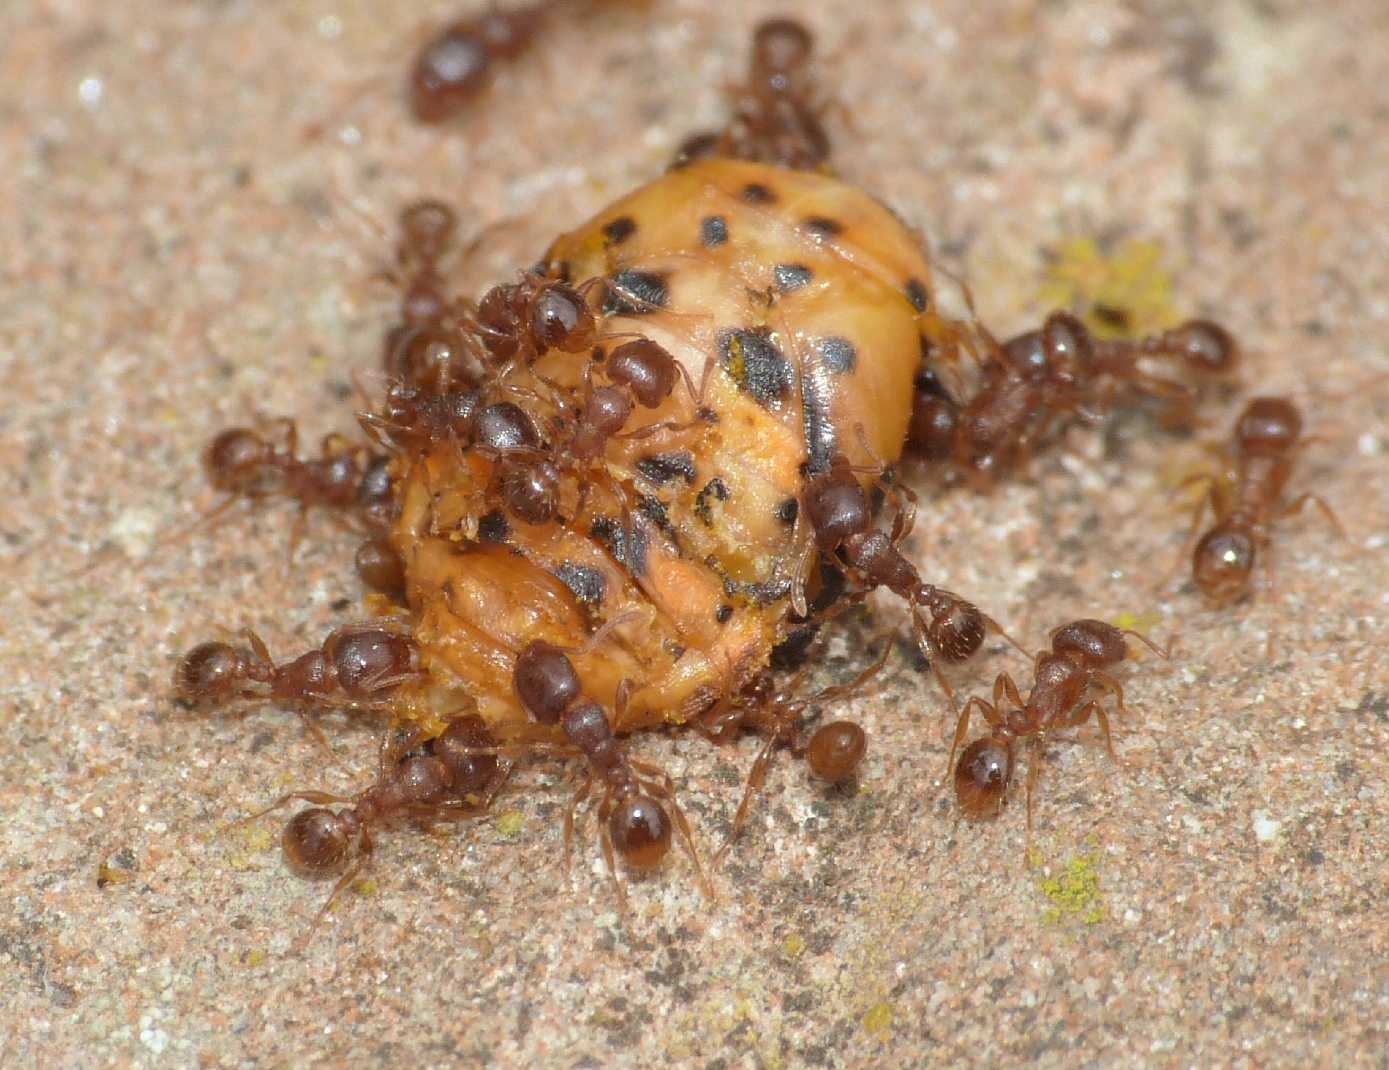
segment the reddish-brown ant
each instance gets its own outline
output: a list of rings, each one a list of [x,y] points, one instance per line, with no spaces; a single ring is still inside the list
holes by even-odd
[[[816,553],[836,559],[847,568],[850,576],[869,590],[885,587],[909,604],[916,641],[953,706],[954,695],[937,662],[942,659],[954,663],[966,661],[982,648],[986,627],[1018,646],[994,620],[954,593],[922,581],[916,567],[900,552],[899,545],[914,525],[915,507],[909,497],[900,503],[891,536],[874,528],[870,501],[853,467],[842,454],[835,454],[826,471],[810,479],[802,493],[793,540],[796,546],[792,604],[798,614],[805,616],[805,577]]]
[[[514,59],[529,47],[554,3],[550,1],[533,3],[509,12],[492,10],[478,16],[450,24],[421,48],[412,64],[407,85],[410,111],[418,121],[438,124],[457,114],[477,97],[490,81],[496,63]]]
[[[276,664],[262,640],[253,632],[245,632],[246,648],[215,640],[196,646],[180,659],[172,675],[176,695],[194,705],[216,706],[240,699],[277,701],[303,708],[376,710],[399,685],[418,675],[417,651],[410,637],[382,622],[361,622],[333,630],[319,648],[288,662]]]
[[[1236,363],[1237,348],[1228,332],[1210,321],[1194,320],[1168,331],[1133,341],[1102,341],[1094,339],[1081,321],[1067,312],[1052,312],[1040,330],[1027,332],[999,345],[983,360],[981,389],[961,405],[956,404],[934,376],[919,376],[908,443],[914,451],[930,460],[951,460],[981,489],[988,489],[1000,474],[1023,463],[1065,416],[1073,413],[1093,421],[1117,404],[1124,391],[1179,407],[1189,406],[1196,392],[1184,379],[1163,378],[1148,371],[1141,362],[1147,359],[1176,358],[1187,375],[1200,379],[1227,375]]]
[[[1266,570],[1273,522],[1297,513],[1309,503],[1315,505],[1339,535],[1344,532],[1334,512],[1321,497],[1307,492],[1287,502],[1283,494],[1292,475],[1294,458],[1306,441],[1302,436],[1302,417],[1296,406],[1284,397],[1258,397],[1249,402],[1237,420],[1233,431],[1232,468],[1221,478],[1213,479],[1197,513],[1194,530],[1208,502],[1216,522],[1197,542],[1192,557],[1193,576],[1203,595],[1215,605],[1226,605],[1250,594],[1253,574],[1260,553],[1264,553]]]
[[[634,871],[648,871],[661,864],[669,849],[672,836],[672,823],[706,893],[711,895],[685,815],[676,801],[673,784],[668,775],[654,767],[629,757],[614,733],[608,715],[600,704],[583,699],[581,681],[564,649],[538,639],[528,644],[516,657],[513,673],[514,690],[521,705],[539,725],[559,725],[566,739],[584,756],[589,766],[588,775],[575,794],[565,817],[566,856],[572,841],[574,812],[588,797],[596,780],[604,787],[598,810],[602,851],[621,904],[625,903],[625,892],[617,875],[614,852]],[[626,683],[618,691],[617,716],[621,718],[628,690]]]
[[[297,430],[291,420],[275,420],[274,425],[283,433],[284,445],[277,448],[270,436],[247,427],[230,428],[218,434],[205,450],[204,461],[211,485],[231,496],[223,508],[238,499],[285,497],[299,501],[302,511],[316,505],[342,513],[353,510],[370,531],[384,530],[390,523],[394,509],[387,458],[375,454],[335,433],[324,437],[319,459],[303,460],[297,454]]]
[[[375,849],[371,829],[403,816],[422,822],[441,819],[456,820],[488,809],[507,772],[496,756],[496,741],[480,717],[469,715],[452,720],[442,734],[402,757],[401,746],[387,747],[384,739],[377,781],[356,795],[347,796],[315,791],[296,791],[285,794],[269,806],[245,819],[250,821],[298,800],[316,804],[293,815],[282,834],[282,850],[290,867],[309,877],[341,876],[299,943],[305,942],[341,891],[361,872]],[[347,803],[347,808],[335,811],[328,806]]]
[[[1027,829],[1030,837],[1033,824],[1034,794],[1046,741],[1056,732],[1082,725],[1094,714],[1109,753],[1114,756],[1108,716],[1100,702],[1089,697],[1094,687],[1113,694],[1118,711],[1125,711],[1122,686],[1104,670],[1123,661],[1129,655],[1125,635],[1133,636],[1161,657],[1168,658],[1171,644],[1162,650],[1141,634],[1094,620],[1079,620],[1056,629],[1051,635],[1051,649],[1035,655],[1033,688],[1025,702],[1011,676],[1002,672],[995,681],[991,702],[975,695],[964,705],[957,722],[948,768],[953,774],[956,798],[963,815],[972,819],[992,819],[1004,805],[1016,768],[1015,744],[1024,743],[1030,748],[1026,790]],[[960,750],[976,707],[988,723],[991,734],[975,740]]]
[[[814,99],[809,72],[815,38],[802,23],[788,18],[771,18],[755,28],[747,83],[734,90],[731,121],[722,135],[698,144],[688,140],[676,160],[680,164],[704,155],[727,156],[807,170],[821,166],[830,156],[830,142],[822,121],[824,106]]]

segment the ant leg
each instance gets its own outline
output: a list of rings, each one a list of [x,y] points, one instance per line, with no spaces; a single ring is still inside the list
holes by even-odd
[[[1127,714],[1123,696],[1123,689],[1119,682],[1110,675],[1099,672],[1091,672],[1091,682],[1112,694],[1115,698],[1116,706],[1119,713]]]
[[[1025,706],[1015,682],[1009,674],[1001,673],[995,683],[994,704],[996,709],[999,702],[1001,684],[1003,693],[1016,709],[1023,709]],[[991,727],[999,727],[996,725],[991,723]]]
[[[1027,659],[1033,657],[1021,644],[999,625],[997,621],[991,617],[981,613],[981,618],[986,627],[993,631],[1005,640]]]
[[[773,750],[779,740],[780,732],[775,729],[769,735],[754,761],[747,779],[744,792],[734,816],[730,830],[724,842],[715,854],[710,868],[715,871],[720,867],[722,860],[745,825],[753,798],[763,790]]]
[[[340,893],[352,883],[365,866],[367,854],[363,852],[335,883],[328,897],[287,952],[291,955],[299,955],[307,945]],[[370,847],[363,847],[364,852],[369,852]]]
[[[618,904],[619,914],[625,917],[626,909],[626,892],[617,869],[611,835],[607,819],[611,806],[610,799],[605,799],[599,814],[599,821],[601,829],[600,840],[602,853],[610,876],[612,880]]]
[[[971,698],[960,712],[946,772],[947,781],[954,770],[956,754],[966,737],[972,712],[977,706],[992,729],[1001,723],[996,707],[985,700],[976,696]]]
[[[1325,500],[1318,495],[1311,493],[1304,493],[1283,508],[1278,514],[1279,519],[1297,515],[1308,504],[1315,505],[1323,517],[1339,537],[1346,538],[1346,532],[1337,515]]]
[[[1028,756],[1028,769],[1025,792],[1026,816],[1026,830],[1025,855],[1030,858],[1032,851],[1032,841],[1034,825],[1035,794],[1043,760],[1043,754],[1039,738],[1033,737]]]
[[[575,822],[575,814],[578,807],[587,799],[592,787],[594,778],[590,771],[572,797],[565,814],[564,825],[564,869],[567,880],[569,873]]]
[[[236,823],[246,823],[264,816],[294,801],[304,801],[319,805],[347,804],[354,801],[353,797],[317,791],[297,791],[284,794],[267,807],[239,819]]]

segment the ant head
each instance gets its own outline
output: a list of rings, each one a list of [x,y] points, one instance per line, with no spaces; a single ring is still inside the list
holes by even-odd
[[[513,683],[519,701],[537,722],[544,724],[555,725],[578,698],[581,690],[580,680],[569,658],[562,650],[542,640],[536,640],[527,645],[517,657],[513,673]]]
[[[228,644],[220,642],[206,642],[194,648],[181,658],[174,671],[173,684],[178,697],[192,703],[218,703],[232,698],[246,677],[247,668],[244,654]]]
[[[770,18],[761,23],[755,28],[752,51],[752,66],[754,81],[778,92],[785,92],[789,87],[789,75],[804,66],[812,53],[814,42],[812,34],[801,22],[787,18]]]
[[[416,754],[403,758],[392,774],[393,785],[406,805],[427,805],[439,802],[449,790],[451,786],[450,770],[446,763],[433,754]]]
[[[531,524],[545,524],[552,520],[559,506],[560,472],[549,460],[526,460],[503,456],[500,480],[504,500],[510,512],[524,522]]]
[[[282,848],[286,860],[293,869],[309,876],[326,875],[341,867],[351,853],[357,823],[345,813],[339,814],[322,807],[312,807],[298,812],[287,824],[282,837]]]
[[[368,698],[377,696],[382,689],[396,684],[415,667],[416,647],[409,637],[383,628],[349,627],[332,632],[323,645],[323,653],[331,663],[342,691],[351,698]]]
[[[544,285],[535,296],[529,312],[530,329],[539,350],[557,349],[571,353],[581,352],[589,348],[597,333],[596,319],[583,295],[572,287],[556,282]]]
[[[1169,338],[1183,358],[1193,370],[1214,375],[1222,375],[1231,372],[1238,361],[1238,349],[1233,338],[1227,330],[1214,322],[1203,320],[1193,320],[1180,325],[1170,333]]]
[[[1256,549],[1251,533],[1241,527],[1221,524],[1208,531],[1196,546],[1193,557],[1193,573],[1198,586],[1206,597],[1215,604],[1220,605],[1235,601],[1248,592],[1256,556]]]
[[[409,203],[401,212],[400,221],[403,247],[411,254],[419,259],[431,262],[436,260],[442,255],[453,235],[457,222],[455,212],[445,203],[431,198]]]
[[[452,721],[441,735],[429,742],[429,753],[443,763],[448,772],[451,790],[455,796],[480,795],[491,784],[497,773],[499,764],[497,754],[477,753],[478,749],[494,748],[497,742],[481,717],[468,715]]]
[[[807,751],[807,761],[813,775],[833,783],[840,783],[850,778],[856,771],[866,751],[866,734],[860,726],[850,721],[835,721],[822,726],[811,736]]]
[[[1069,654],[1078,655],[1085,664],[1093,669],[1121,663],[1127,656],[1127,644],[1120,630],[1102,621],[1087,619],[1070,623],[1056,630],[1051,639],[1053,652],[1060,655]]]
[[[1004,804],[1007,789],[1013,773],[1013,757],[1011,743],[985,736],[969,744],[961,754],[956,766],[954,778],[957,801],[965,816],[972,819],[987,819],[995,817]]]
[[[1237,422],[1235,433],[1241,451],[1247,455],[1278,456],[1286,453],[1297,442],[1302,430],[1302,418],[1296,406],[1284,397],[1259,397],[1250,401]]]
[[[427,123],[442,122],[457,112],[481,90],[487,79],[490,57],[486,41],[472,28],[465,24],[453,27],[433,40],[420,51],[409,77],[409,99],[411,112],[417,120]]]
[[[647,795],[636,793],[627,796],[619,801],[609,819],[608,828],[614,847],[629,867],[641,871],[653,869],[661,863],[668,851],[671,840],[671,823],[665,809],[659,801]]]
[[[476,414],[476,444],[498,451],[537,447],[540,437],[534,422],[526,412],[513,403],[503,401],[486,406]]]
[[[273,449],[259,433],[247,428],[231,428],[220,433],[212,440],[205,455],[205,464],[211,482],[217,489],[235,494],[251,492],[268,476],[266,467],[273,455]]]

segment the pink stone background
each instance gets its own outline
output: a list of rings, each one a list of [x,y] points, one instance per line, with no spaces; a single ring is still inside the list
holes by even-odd
[[[324,722],[352,775],[333,770],[288,711],[197,716],[174,706],[166,684],[175,655],[222,626],[254,626],[278,653],[297,653],[359,610],[349,537],[318,516],[292,568],[284,562],[293,509],[271,508],[149,554],[152,539],[210,505],[197,453],[212,432],[261,411],[298,416],[306,442],[351,425],[351,375],[371,377],[394,295],[371,276],[388,252],[383,227],[410,196],[446,194],[472,230],[497,225],[461,282],[472,287],[525,261],[554,234],[657,171],[686,132],[715,123],[755,19],[796,5],[658,0],[645,17],[615,11],[567,19],[462,122],[423,130],[405,119],[396,87],[413,36],[459,6],[304,0],[295,3],[9,0],[0,9],[0,617],[0,888],[0,1037],[6,1066],[420,1065],[741,1067],[958,1065],[1382,1066],[1389,1047],[1389,779],[1389,478],[1389,8],[1376,0],[1085,3],[829,2],[798,7],[822,35],[840,168],[919,224],[1001,333],[1038,321],[1046,250],[1076,235],[1161,242],[1182,311],[1219,315],[1247,345],[1246,386],[1298,398],[1315,433],[1296,482],[1327,497],[1349,532],[1337,540],[1311,512],[1279,529],[1276,592],[1219,613],[1164,578],[1177,562],[1186,521],[1165,490],[1201,450],[1138,419],[1075,435],[1024,479],[985,499],[962,490],[928,498],[913,548],[926,575],[971,596],[1032,645],[1070,618],[1136,614],[1158,638],[1181,633],[1173,662],[1141,661],[1123,671],[1132,712],[1116,724],[1122,775],[1095,745],[1056,745],[1044,774],[1031,869],[1018,808],[990,827],[958,826],[942,784],[948,716],[939,693],[901,661],[847,710],[870,730],[873,748],[856,792],[821,792],[789,758],[775,764],[764,802],[704,902],[683,860],[631,888],[631,915],[622,923],[590,840],[567,878],[561,864],[562,770],[540,766],[522,777],[491,817],[445,834],[384,834],[366,893],[349,892],[300,958],[284,954],[326,894],[282,869],[276,818],[230,823],[293,786],[350,790],[370,774],[371,727],[339,716]],[[756,742],[717,752],[691,737],[652,737],[637,748],[672,771],[706,850],[722,839]],[[848,674],[866,636],[900,619],[884,605],[825,657],[826,679]],[[970,694],[1024,663],[998,649],[956,680]],[[318,141],[303,137],[361,79],[377,79]],[[1053,884],[1079,858],[1097,883],[1057,903]],[[1239,401],[1212,412],[1210,435],[1223,435]],[[102,863],[131,878],[97,890]]]

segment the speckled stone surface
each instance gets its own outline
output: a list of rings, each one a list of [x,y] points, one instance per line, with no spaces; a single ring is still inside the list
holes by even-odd
[[[1171,664],[1147,658],[1121,670],[1131,711],[1115,723],[1121,773],[1089,735],[1051,750],[1029,868],[1019,807],[989,827],[958,825],[942,782],[949,717],[939,693],[901,658],[849,709],[873,740],[857,791],[821,792],[789,757],[775,763],[765,798],[704,901],[683,859],[633,886],[622,923],[591,839],[567,877],[562,866],[563,770],[541,766],[518,777],[492,816],[448,832],[383,834],[370,881],[345,895],[300,957],[285,955],[327,892],[284,871],[275,817],[232,823],[292,786],[351,791],[371,775],[372,726],[338,716],[323,722],[349,771],[332,769],[291,712],[265,708],[208,717],[176,708],[166,683],[176,654],[222,627],[254,626],[278,653],[297,653],[360,610],[348,535],[317,516],[292,567],[285,562],[293,508],[273,507],[151,551],[152,540],[212,505],[197,456],[211,432],[261,412],[296,415],[306,442],[351,424],[352,375],[371,381],[394,294],[372,276],[390,253],[384,227],[407,197],[442,193],[487,240],[458,281],[472,288],[530,259],[552,235],[659,170],[684,134],[716,122],[764,0],[715,18],[696,0],[659,0],[645,16],[611,12],[567,20],[457,125],[421,130],[405,119],[396,86],[412,38],[453,6],[307,0],[285,4],[9,0],[0,7],[0,362],[0,711],[0,1042],[5,1066],[497,1065],[502,1066],[1384,1066],[1389,1045],[1389,778],[1389,431],[1389,8],[1376,0],[1325,3],[1141,0],[1126,3],[825,2],[800,8],[822,35],[840,169],[896,206],[974,286],[982,315],[1005,334],[1043,315],[1050,254],[1075,238],[1159,243],[1178,312],[1219,315],[1246,344],[1245,386],[1302,401],[1314,433],[1294,485],[1325,495],[1348,531],[1338,540],[1311,510],[1278,528],[1276,589],[1230,611],[1211,612],[1173,574],[1187,522],[1168,489],[1202,459],[1201,447],[1136,418],[1075,436],[997,494],[929,493],[912,549],[927,576],[971,596],[1034,647],[1062,621],[1130,614],[1155,636],[1181,635]],[[684,736],[644,738],[637,749],[672,772],[706,850],[725,833],[757,743],[717,751]],[[851,673],[861,637],[901,620],[886,603],[824,657],[826,679]],[[1026,663],[994,648],[956,681],[967,695]],[[373,82],[314,141],[304,135],[365,78]],[[1209,436],[1223,436],[1239,400],[1211,410]]]

